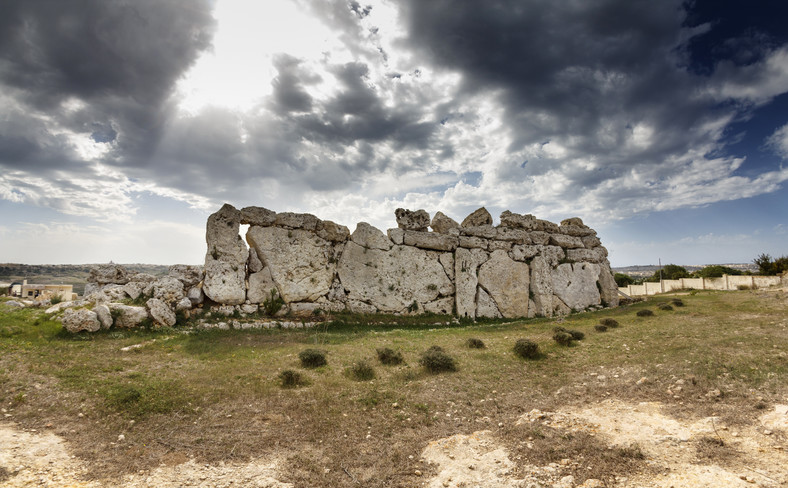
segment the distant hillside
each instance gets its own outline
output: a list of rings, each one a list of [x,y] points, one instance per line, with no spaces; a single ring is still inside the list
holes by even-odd
[[[635,266],[619,267],[613,267],[612,269],[614,273],[620,273],[628,275],[632,277],[640,277],[653,276],[656,271],[660,269],[660,267],[656,265],[633,265]],[[752,263],[727,263],[719,265],[739,270],[743,272],[749,271],[754,272],[758,272],[758,267]],[[679,265],[686,269],[691,273],[712,265]]]
[[[76,293],[83,294],[85,286],[90,270],[96,264],[74,265],[30,265],[14,263],[0,263],[0,282],[10,282],[27,280],[30,284],[69,284],[73,286]],[[163,277],[168,271],[168,266],[162,265],[136,264],[123,264],[129,270]]]

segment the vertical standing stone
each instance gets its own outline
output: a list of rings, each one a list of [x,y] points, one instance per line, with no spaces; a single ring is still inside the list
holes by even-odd
[[[217,303],[228,305],[242,304],[246,299],[246,264],[248,257],[248,249],[239,235],[241,212],[229,204],[225,204],[221,209],[209,217],[206,228],[206,241],[208,249],[205,260],[205,274],[203,290],[206,296]]]

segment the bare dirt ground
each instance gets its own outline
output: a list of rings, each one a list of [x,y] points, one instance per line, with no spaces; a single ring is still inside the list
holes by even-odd
[[[729,427],[715,416],[689,422],[677,420],[665,414],[660,403],[650,402],[635,404],[607,400],[581,409],[547,412],[533,410],[520,418],[518,422],[571,432],[584,432],[597,437],[610,448],[637,446],[652,469],[650,473],[617,478],[613,486],[654,488],[733,487],[788,487],[788,405],[779,404],[759,417],[758,422],[752,425]],[[69,453],[67,443],[51,432],[24,432],[11,423],[1,423],[0,428],[0,465],[5,467],[0,476],[1,486],[15,487],[40,486],[89,488],[108,486],[132,488],[148,486],[167,487],[234,487],[281,488],[293,486],[279,481],[282,466],[278,459],[262,459],[242,464],[203,465],[191,460],[172,466],[162,466],[151,471],[126,476],[119,480],[85,481],[86,465]],[[546,466],[527,466],[516,471],[516,462],[491,431],[483,430],[467,435],[459,434],[430,442],[422,454],[423,461],[434,468],[435,475],[424,479],[423,485],[432,488],[481,486],[495,488],[523,487],[586,488],[607,486],[600,480],[589,479],[578,485],[565,469],[576,461],[569,458]]]

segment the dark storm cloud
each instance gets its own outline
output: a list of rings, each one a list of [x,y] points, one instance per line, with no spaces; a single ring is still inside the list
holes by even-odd
[[[12,91],[19,103],[48,115],[57,126],[81,133],[94,134],[94,140],[113,140],[112,133],[117,130],[120,147],[125,151],[124,158],[136,153],[142,156],[149,153],[170,107],[165,102],[171,93],[175,82],[194,61],[199,53],[210,45],[214,24],[208,1],[176,0],[164,2],[151,0],[131,1],[116,0],[46,1],[9,0],[4,2],[0,25],[0,80],[6,91]],[[79,106],[68,111],[62,106],[69,100],[79,100]]]

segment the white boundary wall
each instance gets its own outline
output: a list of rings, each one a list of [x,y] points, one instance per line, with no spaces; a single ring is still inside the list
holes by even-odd
[[[636,296],[653,295],[683,289],[712,290],[737,290],[741,287],[762,288],[788,284],[788,278],[784,276],[724,275],[719,278],[684,278],[676,280],[662,280],[658,282],[646,282],[640,285],[631,285],[619,288],[620,292],[630,296]]]

